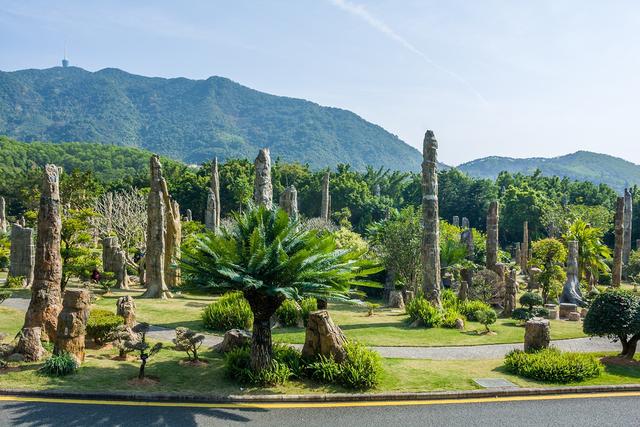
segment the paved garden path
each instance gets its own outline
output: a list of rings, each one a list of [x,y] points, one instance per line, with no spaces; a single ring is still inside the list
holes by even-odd
[[[440,360],[501,359],[507,353],[513,349],[522,349],[522,344],[494,344],[492,345],[433,347],[384,347],[376,346],[370,347],[379,352],[383,357],[392,358],[425,359]],[[562,350],[577,352],[615,351],[620,351],[620,345],[605,338],[578,338],[552,341],[552,345]],[[170,342],[175,338],[175,330],[152,326],[148,336],[154,340]],[[1,305],[24,311],[28,308],[29,300],[22,298],[9,298]],[[222,337],[205,333],[204,346],[211,347],[222,341]],[[293,345],[299,349],[302,345]]]

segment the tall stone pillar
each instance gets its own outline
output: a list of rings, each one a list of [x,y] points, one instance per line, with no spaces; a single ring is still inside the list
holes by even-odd
[[[34,275],[35,248],[33,242],[33,230],[30,228],[26,228],[16,223],[11,228],[10,240],[11,244],[10,251],[10,263],[8,277],[23,277],[23,287],[29,287],[33,283]]]
[[[463,217],[461,221],[461,226],[463,229],[467,229],[471,227],[470,226],[469,219],[467,217]]]
[[[216,157],[212,163],[210,187],[207,200],[207,204],[205,216],[205,226],[210,230],[216,232],[219,230],[221,215],[220,190],[218,165],[218,161]]]
[[[423,143],[422,186],[422,209],[423,229],[421,247],[421,253],[423,268],[423,292],[426,298],[436,307],[441,307],[440,292],[441,277],[439,235],[438,177],[437,172],[437,154],[438,144],[432,131],[428,130],[425,135]]]
[[[34,263],[34,278],[30,303],[26,315],[23,329],[41,328],[41,338],[46,341],[55,341],[56,335],[58,315],[62,309],[61,298],[62,263],[60,252],[61,236],[61,205],[59,189],[59,169],[54,165],[45,165],[38,215],[38,228],[36,248]]]
[[[521,243],[519,242],[515,244],[515,248],[514,259],[516,263],[517,264],[519,264],[521,262],[522,258]]]
[[[486,266],[488,269],[495,272],[498,261],[499,237],[499,206],[497,200],[490,203],[487,219]]]
[[[528,221],[524,221],[523,226],[523,240],[521,246],[521,257],[519,261],[522,272],[525,273],[528,271],[529,251],[529,238]]]
[[[625,197],[618,197],[616,206],[615,223],[615,234],[614,257],[612,272],[612,285],[616,287],[620,287],[622,276],[622,264],[624,237],[624,224],[625,220],[624,215]]]
[[[460,224],[460,220],[459,216],[453,216],[452,226],[453,225],[459,228]]]
[[[623,241],[624,239],[622,259],[624,266],[628,264],[632,247],[632,228],[633,206],[633,201],[631,192],[627,189],[625,189],[624,196],[624,230]]]
[[[164,264],[165,278],[166,285],[170,288],[174,288],[181,285],[181,271],[180,267],[181,251],[181,224],[179,204],[169,196],[165,183],[163,194],[166,212],[165,241],[165,260]]]
[[[330,215],[330,172],[326,172],[323,178],[322,186],[321,201],[321,208],[320,217],[326,221],[329,221]]]
[[[79,364],[83,362],[85,357],[85,342],[86,328],[91,302],[90,294],[88,290],[84,289],[82,290],[66,290],[64,294],[62,310],[58,316],[57,333],[54,350],[54,354],[59,354],[65,352],[70,354]]]
[[[271,166],[270,153],[268,148],[262,148],[254,162],[255,169],[254,192],[253,198],[255,205],[263,205],[270,209],[272,207],[273,191],[271,177]]]
[[[6,233],[7,231],[8,225],[6,215],[6,203],[4,197],[0,197],[0,233]]]
[[[279,204],[282,209],[287,213],[292,220],[297,220],[299,215],[298,209],[297,192],[296,187],[292,185],[287,187],[281,195],[279,200]]]
[[[185,213],[185,218],[187,222],[189,222],[193,221],[193,217],[191,209],[187,209]]]
[[[575,304],[581,306],[585,305],[579,285],[579,277],[578,260],[579,246],[578,241],[569,241],[568,244],[569,253],[566,272],[567,274],[567,280],[563,287],[563,291],[560,297],[559,302],[562,304]]]
[[[102,240],[103,253],[102,254],[103,268],[105,272],[109,272],[114,273],[117,282],[115,287],[122,289],[129,289],[129,279],[126,266],[126,255],[123,249],[120,248],[117,237],[107,237]]]
[[[147,228],[147,236],[146,240],[147,248],[144,261],[145,267],[146,281],[147,289],[142,297],[151,298],[166,298],[171,296],[167,287],[165,279],[165,234],[166,216],[167,214],[164,202],[163,189],[163,184],[166,185],[162,176],[162,170],[158,155],[153,155],[150,159],[150,189],[148,198],[147,213],[148,217]]]
[[[515,268],[511,268],[509,271],[508,277],[506,282],[504,302],[503,317],[511,317],[513,311],[516,307],[516,298],[518,289],[517,278],[517,272]]]

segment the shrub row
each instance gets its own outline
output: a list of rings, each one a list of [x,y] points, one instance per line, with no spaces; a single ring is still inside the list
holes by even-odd
[[[505,358],[505,366],[508,371],[526,378],[547,382],[562,383],[580,382],[590,378],[598,377],[602,372],[603,368],[601,364],[594,355],[575,353],[564,353],[555,348],[550,348],[535,352],[527,353],[520,350],[514,350],[507,354]]]

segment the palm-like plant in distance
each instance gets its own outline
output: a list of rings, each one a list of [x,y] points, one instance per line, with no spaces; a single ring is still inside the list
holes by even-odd
[[[270,367],[272,359],[272,347],[270,319],[283,302],[287,299],[300,299],[307,296],[329,299],[348,300],[350,288],[354,285],[380,287],[379,284],[365,280],[366,276],[381,271],[377,265],[364,257],[362,252],[345,249],[337,249],[332,234],[316,230],[305,230],[284,211],[278,208],[270,209],[259,206],[234,215],[234,223],[232,227],[217,234],[210,233],[199,240],[194,249],[184,252],[182,260],[183,273],[192,284],[212,289],[226,289],[242,291],[252,310],[254,317],[251,353],[251,369],[257,371]]]

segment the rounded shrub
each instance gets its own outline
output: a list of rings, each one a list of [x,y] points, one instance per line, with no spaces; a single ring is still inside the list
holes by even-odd
[[[475,317],[475,313],[482,310],[491,309],[490,305],[479,300],[465,300],[460,306],[460,312],[470,321],[478,321]]]
[[[115,336],[118,326],[124,323],[123,318],[108,310],[100,309],[95,309],[90,312],[87,322],[86,331],[86,335],[93,340],[98,345],[102,345],[115,339]]]
[[[423,297],[419,296],[410,301],[406,308],[406,312],[411,322],[415,322],[417,320],[421,320],[424,326],[428,328],[436,327],[441,325],[443,320],[443,316],[440,310],[435,307]]]
[[[72,357],[68,352],[62,352],[62,353],[53,355],[46,360],[44,364],[38,371],[44,375],[60,377],[72,374],[76,372],[78,368],[78,364],[74,357]]]
[[[350,342],[344,345],[347,357],[345,361],[341,364],[341,373],[338,381],[345,387],[350,389],[363,390],[369,389],[374,387],[379,383],[382,370],[382,362],[378,353],[369,349],[360,343]]]
[[[286,327],[296,327],[301,316],[301,310],[298,304],[293,300],[288,299],[284,301],[282,305],[277,309],[276,313],[275,313],[281,324]]]
[[[253,314],[248,303],[241,292],[229,292],[221,297],[216,301],[207,306],[204,310],[202,316],[204,325],[207,329],[219,331],[227,331],[231,329],[250,329],[253,322]]]
[[[317,299],[313,297],[308,297],[303,299],[300,303],[301,311],[301,315],[305,328],[307,325],[308,319],[310,313],[318,310]]]
[[[445,308],[443,315],[443,320],[441,326],[445,328],[456,328],[456,323],[458,319],[462,319],[462,315],[457,309],[453,308]]]
[[[521,307],[513,310],[511,317],[511,318],[520,322],[525,322],[533,317],[531,312],[528,309]]]
[[[549,348],[531,353],[526,353],[520,350],[514,350],[507,354],[505,358],[505,366],[508,371],[517,375],[527,378],[541,381],[557,383],[565,383],[578,382],[597,377],[602,373],[603,369],[602,365],[595,356],[587,354],[573,353],[565,353],[553,348]]]
[[[543,300],[542,296],[537,293],[533,292],[526,292],[520,297],[519,301],[522,306],[527,307],[530,311],[534,307],[543,305]]]
[[[486,330],[490,331],[489,326],[495,323],[497,319],[497,313],[491,308],[486,309],[478,310],[474,313],[474,316],[478,322],[485,326]]]

